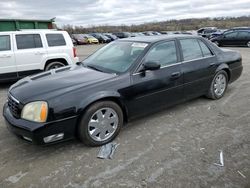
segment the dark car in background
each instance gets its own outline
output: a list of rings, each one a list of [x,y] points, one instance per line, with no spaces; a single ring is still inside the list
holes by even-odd
[[[124,123],[143,115],[151,114],[164,108],[204,95],[212,99],[220,99],[225,94],[228,84],[239,78],[242,72],[242,57],[237,51],[223,50],[200,37],[185,35],[164,35],[149,37],[138,37],[118,40],[103,47],[82,62],[74,65],[61,68],[24,78],[11,86],[8,92],[8,102],[4,105],[3,114],[9,129],[21,138],[34,143],[47,144],[71,139],[77,136],[85,144],[95,146],[106,144],[116,137]]]
[[[131,37],[131,33],[127,32],[116,32],[112,34],[114,34],[114,35],[121,39],[122,38],[127,38]]]
[[[199,35],[205,38],[209,39],[213,33],[218,32],[218,29],[215,27],[205,27],[207,28],[202,28],[197,31],[198,35]]]
[[[236,29],[238,30],[232,30],[224,32],[224,33],[217,37],[211,39],[211,43],[212,42],[219,46],[245,46],[250,47],[250,30],[240,30]]]
[[[111,41],[117,40],[118,38],[118,37],[110,33],[104,33],[102,34],[111,39]]]
[[[83,34],[72,34],[71,37],[75,40],[78,45],[88,44],[88,41]]]
[[[104,35],[100,33],[91,33],[88,35],[90,35],[96,38],[97,40],[98,38],[99,43],[107,43],[111,42],[111,39]]]

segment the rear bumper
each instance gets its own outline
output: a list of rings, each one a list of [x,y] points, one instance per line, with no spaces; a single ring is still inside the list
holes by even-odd
[[[48,144],[55,143],[67,140],[72,139],[75,137],[75,131],[77,118],[73,117],[56,121],[55,122],[43,123],[38,123],[25,120],[21,119],[16,119],[11,113],[7,104],[5,104],[4,107],[3,112],[3,116],[4,116],[7,128],[13,133],[19,137],[23,139],[39,145],[44,144]],[[59,134],[63,134],[63,137],[59,140],[54,141],[56,142],[45,142],[44,138],[48,137],[52,135],[56,135]]]
[[[243,66],[240,66],[232,69],[231,69],[230,73],[231,71],[230,81],[229,82],[231,83],[238,79],[241,75],[243,70]]]

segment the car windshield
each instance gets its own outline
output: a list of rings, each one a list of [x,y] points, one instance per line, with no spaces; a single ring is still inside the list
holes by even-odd
[[[147,43],[137,42],[120,41],[116,41],[109,44],[99,50],[89,57],[83,61],[84,66],[100,71],[110,73],[117,73],[117,74],[126,72],[131,66],[148,45]]]

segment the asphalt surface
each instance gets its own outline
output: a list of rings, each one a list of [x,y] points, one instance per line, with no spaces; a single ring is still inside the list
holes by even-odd
[[[146,187],[150,188],[167,187],[203,188],[210,187],[245,188],[250,187],[250,72],[250,48],[232,48],[241,52],[243,59],[244,70],[240,79],[230,85],[225,96],[216,102],[202,97],[134,121],[126,125],[115,140],[119,145],[112,160],[103,160],[96,157],[101,147],[86,147],[76,140],[45,147],[32,145],[15,137],[7,130],[2,115],[0,119],[0,187],[22,187],[26,188],[41,187],[87,188],[92,187]],[[81,60],[101,46],[95,45],[77,47]],[[6,94],[9,84],[1,84],[0,89],[0,107],[6,100]],[[224,167],[217,166],[213,163],[219,163],[219,151],[223,151]]]

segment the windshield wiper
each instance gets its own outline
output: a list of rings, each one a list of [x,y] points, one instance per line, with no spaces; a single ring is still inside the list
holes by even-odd
[[[85,65],[85,67],[95,70],[101,72],[105,72],[99,68],[95,67],[97,66],[89,65]]]

